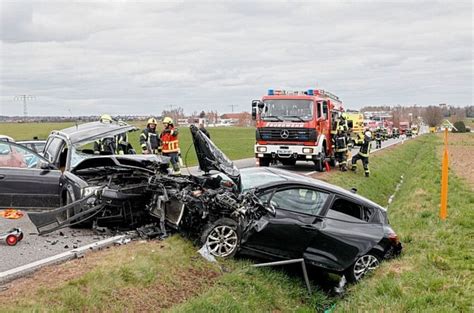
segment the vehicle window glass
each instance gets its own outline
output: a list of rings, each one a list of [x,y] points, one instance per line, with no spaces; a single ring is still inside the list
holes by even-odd
[[[271,204],[278,208],[287,210],[294,211],[306,214],[317,215],[320,213],[328,197],[328,194],[322,192],[304,188],[293,188],[284,190],[277,191],[271,199]]]
[[[33,152],[25,148],[7,144],[8,143],[0,143],[0,166],[4,167],[27,168],[35,168],[40,160],[39,156]]]
[[[269,183],[278,182],[282,182],[286,180],[287,179],[279,175],[271,173],[265,173],[257,172],[255,173],[245,173],[245,175],[241,175],[242,179],[242,189],[245,190],[251,189],[255,187],[261,186]]]
[[[48,145],[44,155],[46,159],[50,161],[52,163],[58,165],[57,162],[57,157],[62,145],[65,144],[63,140],[59,138],[53,138]]]
[[[376,223],[380,222],[378,214],[375,214],[378,212],[376,212],[377,210],[373,208],[364,206],[362,209],[362,212],[363,220],[367,222]]]
[[[335,200],[330,210],[342,213],[342,214],[355,218],[359,220],[364,220],[362,214],[362,206],[358,204],[351,201],[344,199],[340,198]]]
[[[268,203],[268,201],[269,201],[272,194],[273,194],[273,190],[269,190],[271,191],[267,191],[259,195],[258,196],[258,197],[262,203]]]

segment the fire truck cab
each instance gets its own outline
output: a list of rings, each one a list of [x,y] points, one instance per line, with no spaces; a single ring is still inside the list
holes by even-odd
[[[260,166],[267,166],[278,161],[285,165],[293,165],[298,161],[307,161],[314,162],[317,171],[323,171],[325,167],[324,162],[328,159],[334,162],[334,156],[330,132],[335,130],[340,116],[343,111],[343,105],[338,97],[326,91],[319,89],[311,89],[304,91],[290,91],[269,89],[268,95],[259,100],[252,101],[252,117],[256,122],[256,144],[254,149],[255,155]]]

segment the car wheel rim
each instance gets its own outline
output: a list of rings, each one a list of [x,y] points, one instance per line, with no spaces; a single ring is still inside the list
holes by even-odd
[[[221,257],[225,257],[231,255],[235,250],[237,248],[238,238],[236,231],[232,228],[228,226],[215,226],[212,230],[207,237],[206,244],[209,251],[215,256]]]
[[[364,255],[357,260],[354,266],[354,277],[358,280],[364,276],[367,273],[373,270],[379,266],[379,262],[377,258],[375,256],[371,255]]]

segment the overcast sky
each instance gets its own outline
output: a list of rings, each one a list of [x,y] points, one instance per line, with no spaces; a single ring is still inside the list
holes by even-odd
[[[212,1],[165,2],[153,1],[43,1],[0,0],[1,23],[0,34],[0,115],[23,115],[22,103],[14,100],[14,96],[24,94],[36,96],[29,103],[29,115],[102,114],[159,114],[171,105],[183,107],[187,113],[204,110],[217,110],[221,113],[236,111],[250,110],[251,100],[262,97],[269,89],[306,89],[312,87],[327,89],[342,98],[347,107],[355,109],[367,105],[426,105],[444,103],[463,106],[473,104],[473,26],[471,2],[397,1],[326,1],[306,3],[302,2]]]

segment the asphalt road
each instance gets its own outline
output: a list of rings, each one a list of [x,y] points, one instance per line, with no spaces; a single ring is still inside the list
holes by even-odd
[[[73,229],[67,228],[42,236],[38,236],[35,228],[26,214],[23,218],[16,220],[11,220],[0,218],[0,233],[8,230],[13,227],[20,227],[24,232],[24,239],[15,246],[11,247],[6,245],[4,242],[0,242],[0,273],[36,261],[62,253],[112,236],[114,234],[109,234],[95,233],[91,230]],[[312,162],[299,162],[294,166],[275,165],[275,167],[292,171],[304,175],[311,175],[316,173]],[[254,158],[233,161],[238,168],[256,167],[256,163]],[[189,172],[194,175],[202,174],[197,167],[191,167],[187,169],[182,169],[183,175]],[[390,139],[382,143],[382,149],[400,142],[400,139]],[[358,146],[352,150],[352,155],[358,152]],[[373,148],[372,152],[378,151]],[[374,141],[372,146],[375,147]]]

